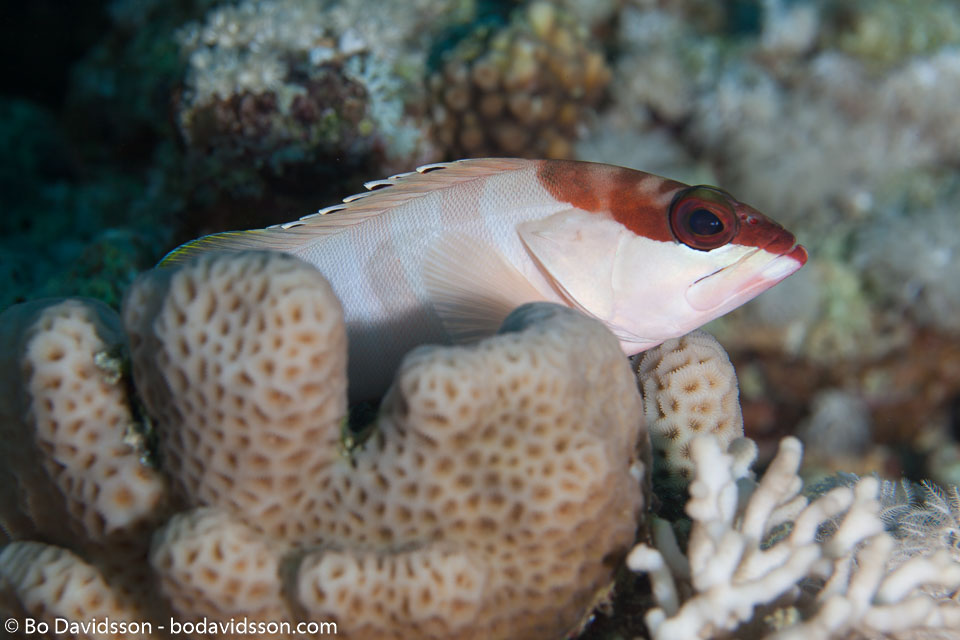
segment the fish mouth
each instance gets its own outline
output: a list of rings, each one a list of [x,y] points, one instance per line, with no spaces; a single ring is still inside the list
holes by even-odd
[[[739,306],[778,283],[798,270],[806,263],[808,256],[806,249],[800,244],[790,243],[789,248],[781,253],[769,252],[769,247],[757,248],[733,263],[696,281],[687,289],[686,298],[693,308],[702,312],[711,312],[712,317],[716,317]]]

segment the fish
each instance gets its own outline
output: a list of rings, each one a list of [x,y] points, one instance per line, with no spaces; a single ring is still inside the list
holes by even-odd
[[[294,221],[261,229],[218,233],[198,238],[171,251],[159,264],[166,267],[208,251],[276,250],[290,253],[314,265],[327,278],[342,304],[348,339],[348,387],[351,402],[377,399],[388,387],[405,354],[419,344],[464,343],[495,333],[507,314],[524,303],[546,301],[571,307],[606,324],[628,357],[686,333],[739,306],[796,272],[807,260],[807,251],[786,228],[716,186],[686,184],[629,168],[583,161],[482,158],[424,165],[413,171],[365,183],[367,191]]]

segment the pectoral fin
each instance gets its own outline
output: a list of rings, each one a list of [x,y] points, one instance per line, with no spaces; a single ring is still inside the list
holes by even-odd
[[[469,342],[496,333],[504,319],[517,307],[525,303],[545,299],[522,274],[494,247],[461,234],[445,234],[432,243],[426,253],[422,267],[423,280],[430,300],[453,342]]]

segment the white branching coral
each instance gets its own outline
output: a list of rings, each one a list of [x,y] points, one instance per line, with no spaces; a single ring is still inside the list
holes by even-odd
[[[654,545],[640,544],[628,555],[627,564],[633,571],[649,573],[657,606],[647,612],[645,619],[654,640],[722,637],[735,630],[737,638],[764,636],[781,640],[838,637],[851,633],[882,635],[910,629],[954,629],[960,626],[960,605],[954,599],[932,596],[920,588],[931,585],[949,590],[960,588],[960,564],[946,550],[911,558],[890,571],[895,539],[884,531],[877,478],[862,478],[852,487],[836,487],[808,504],[801,494],[802,482],[797,474],[803,449],[799,441],[792,437],[783,439],[778,453],[759,483],[751,481],[743,464],[745,440],[737,440],[725,454],[714,437],[698,436],[691,445],[695,474],[686,511],[693,521],[686,556],[682,552],[669,524],[663,521],[653,525]],[[821,524],[836,518],[838,524],[830,537],[820,539]]]

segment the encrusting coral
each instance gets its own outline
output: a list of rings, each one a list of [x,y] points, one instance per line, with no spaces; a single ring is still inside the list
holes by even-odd
[[[78,594],[63,572],[87,571],[90,583],[103,585],[94,613],[124,619],[123,603],[142,618],[164,608],[177,620],[331,621],[341,636],[360,638],[559,638],[574,629],[609,585],[619,560],[631,546],[645,503],[643,487],[647,449],[636,382],[615,338],[602,325],[569,309],[541,304],[518,308],[505,322],[500,334],[468,347],[421,347],[407,357],[366,438],[345,430],[345,340],[341,309],[326,282],[312,267],[286,254],[250,253],[208,256],[173,270],[157,270],[138,279],[123,307],[136,388],[155,425],[158,464],[176,514],[156,530],[150,551],[134,558],[157,590],[137,600],[87,556],[83,541],[11,542],[0,557],[0,608],[44,618],[65,609]],[[28,582],[40,573],[65,588],[33,591]],[[4,520],[24,515],[4,503]],[[55,401],[50,411],[58,418],[68,410]]]

